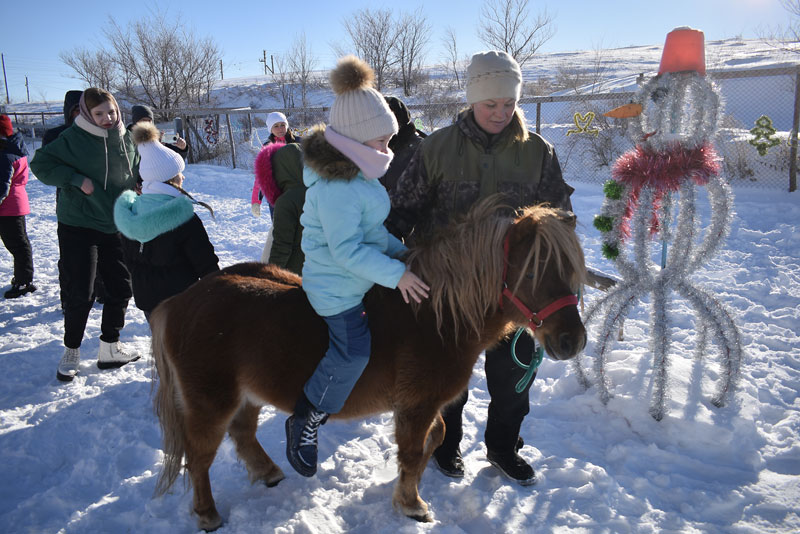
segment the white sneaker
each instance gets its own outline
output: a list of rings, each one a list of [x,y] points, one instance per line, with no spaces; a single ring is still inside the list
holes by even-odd
[[[72,381],[74,377],[78,372],[78,368],[80,360],[80,348],[65,348],[65,351],[59,364],[57,370],[57,379],[64,382]]]
[[[125,351],[119,342],[108,343],[101,340],[98,353],[98,360],[97,364],[98,368],[103,369],[117,368],[137,360],[141,357],[137,354],[131,354]]]

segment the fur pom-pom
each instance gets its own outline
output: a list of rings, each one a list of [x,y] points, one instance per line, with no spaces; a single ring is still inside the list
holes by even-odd
[[[340,94],[358,89],[367,88],[371,87],[374,79],[374,72],[370,66],[362,60],[351,54],[340,59],[336,68],[330,73],[330,80],[331,86],[335,94]]]
[[[159,141],[161,136],[160,132],[154,124],[150,122],[143,122],[140,123],[133,126],[132,131],[132,138],[135,144],[137,145],[148,142]]]

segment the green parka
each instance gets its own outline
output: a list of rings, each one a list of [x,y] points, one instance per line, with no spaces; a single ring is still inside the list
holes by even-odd
[[[527,140],[523,142],[513,138],[512,129],[508,127],[500,133],[491,137],[477,125],[471,109],[461,113],[456,123],[435,132],[423,140],[395,187],[390,193],[393,208],[385,226],[397,237],[406,238],[416,226],[416,232],[425,233],[427,229],[445,224],[454,214],[464,213],[480,200],[496,193],[504,194],[506,203],[515,208],[546,202],[554,207],[571,210],[570,194],[575,190],[564,182],[554,147],[536,133],[530,132]]]
[[[302,152],[299,144],[290,143],[277,150],[272,157],[272,167],[274,180],[281,192],[275,203],[273,214],[273,241],[269,256],[269,262],[301,275],[304,259],[304,254],[301,248],[302,232],[303,228],[300,223],[300,217],[305,199],[306,187],[303,182],[303,171]]]
[[[115,128],[106,130],[91,123],[82,116],[78,116],[74,123],[49,144],[37,150],[30,166],[37,179],[46,184],[60,188],[57,204],[57,219],[61,223],[73,226],[93,229],[105,233],[115,233],[117,229],[113,217],[114,202],[123,191],[134,189],[138,175],[139,156],[129,133],[123,129],[122,134]],[[93,182],[94,192],[87,196],[80,188],[85,177]]]

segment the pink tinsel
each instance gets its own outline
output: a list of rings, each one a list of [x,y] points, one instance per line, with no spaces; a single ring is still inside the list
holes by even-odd
[[[263,147],[255,158],[254,166],[255,176],[255,181],[258,186],[270,205],[274,206],[275,202],[280,195],[281,191],[276,184],[273,176],[271,160],[272,155],[281,147],[286,146],[282,143],[272,143]]]
[[[691,179],[698,185],[705,185],[711,176],[719,174],[721,164],[711,143],[705,143],[698,148],[688,149],[677,144],[664,151],[655,152],[638,145],[618,158],[612,169],[612,178],[618,182],[630,186],[630,193],[620,227],[622,239],[630,237],[630,227],[629,222],[637,205],[642,186],[650,186],[654,192],[650,230],[651,234],[657,233],[659,226],[657,211],[665,194],[679,190],[685,180]]]

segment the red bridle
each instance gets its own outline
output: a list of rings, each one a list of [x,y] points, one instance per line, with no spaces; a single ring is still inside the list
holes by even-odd
[[[504,247],[503,289],[500,298],[500,308],[502,309],[504,296],[508,298],[528,320],[529,324],[529,328],[533,331],[542,326],[544,319],[559,310],[567,306],[578,304],[578,299],[576,295],[570,295],[559,298],[538,312],[533,312],[509,290],[506,279],[507,275],[509,250],[510,246],[509,235],[505,234]]]

